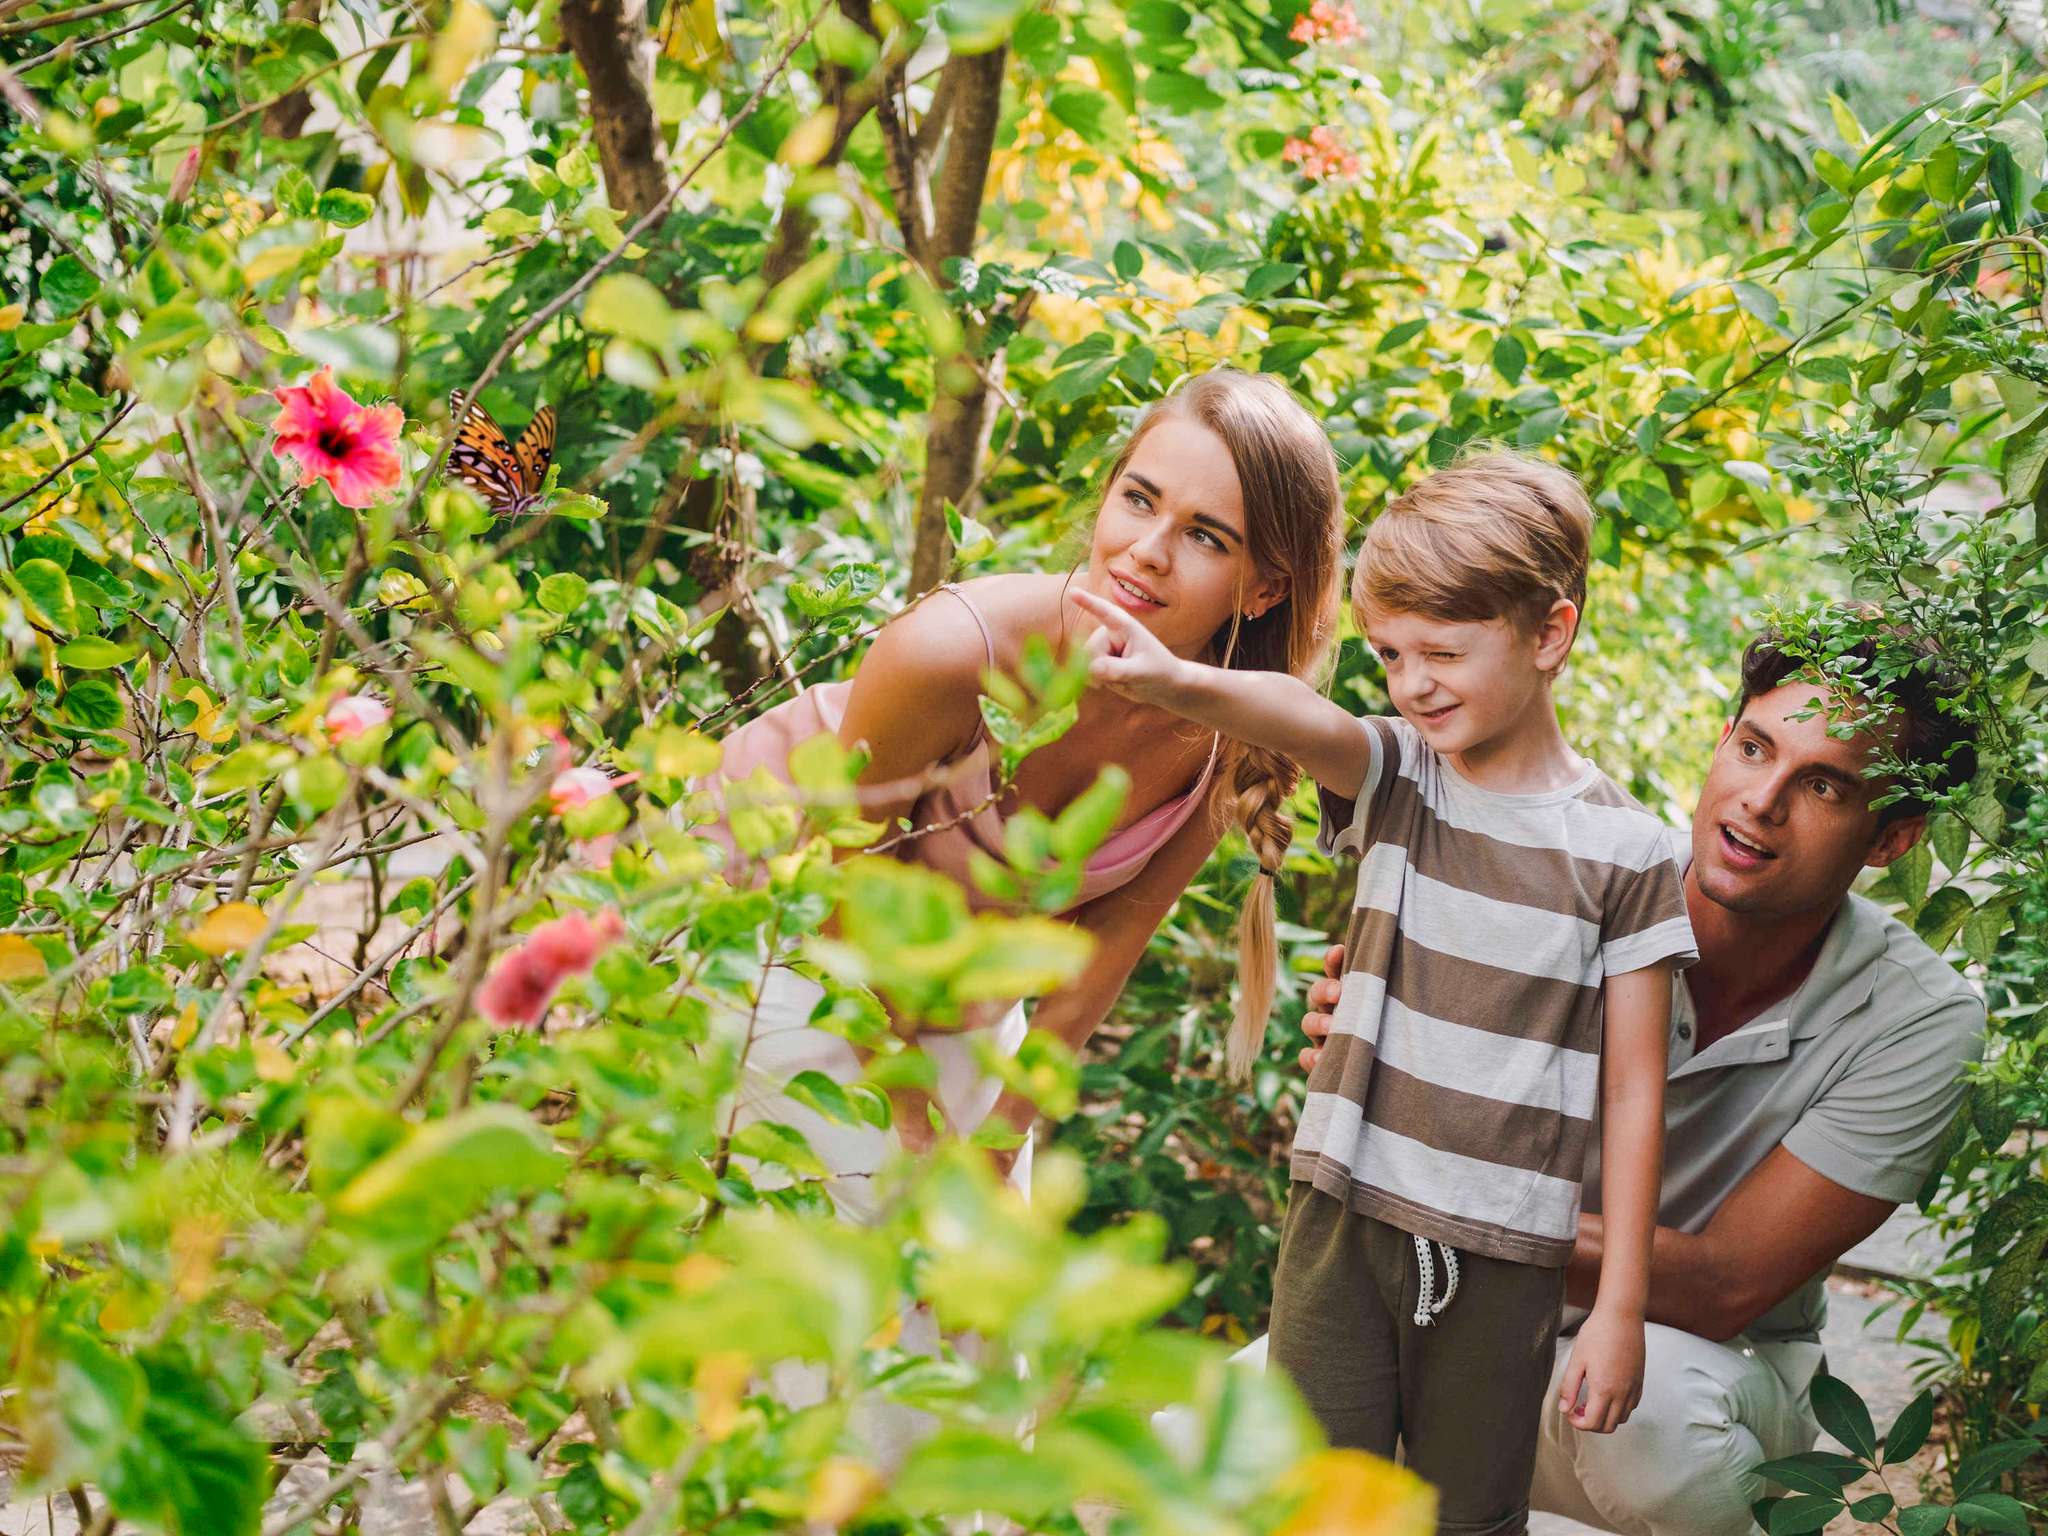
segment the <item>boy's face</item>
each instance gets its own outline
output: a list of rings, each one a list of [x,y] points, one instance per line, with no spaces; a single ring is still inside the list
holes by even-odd
[[[1886,786],[1865,776],[1883,742],[1867,730],[1845,739],[1829,736],[1819,686],[1795,679],[1750,700],[1739,718],[1725,728],[1694,816],[1692,880],[1702,895],[1730,911],[1769,918],[1833,908],[1863,867],[1884,867],[1908,850],[1924,829],[1924,817],[1903,817],[1884,826],[1870,804]]]
[[[1577,616],[1569,603],[1560,603],[1546,622],[1528,631],[1508,620],[1447,621],[1416,614],[1367,609],[1363,616],[1367,639],[1384,665],[1390,698],[1399,714],[1415,726],[1431,749],[1446,756],[1470,752],[1521,723],[1529,709],[1543,702],[1548,680],[1567,652]]]

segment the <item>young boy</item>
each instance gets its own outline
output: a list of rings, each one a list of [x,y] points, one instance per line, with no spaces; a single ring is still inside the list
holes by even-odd
[[[1311,1080],[1292,1155],[1293,1188],[1277,1269],[1270,1344],[1335,1444],[1394,1454],[1439,1487],[1441,1531],[1494,1533],[1525,1530],[1542,1395],[1551,1373],[1567,1261],[1575,1240],[1583,1158],[1598,1111],[1605,1176],[1605,1243],[1597,1301],[1573,1348],[1561,1405],[1577,1428],[1608,1432],[1624,1422],[1641,1394],[1647,1278],[1659,1169],[1671,971],[1696,959],[1677,869],[1656,819],[1564,741],[1551,697],[1583,610],[1592,513],[1575,478],[1546,462],[1493,451],[1428,476],[1371,523],[1353,581],[1354,614],[1384,667],[1397,717],[1358,719],[1294,678],[1181,661],[1119,609],[1078,597],[1103,626],[1091,640],[1094,681],[1296,760],[1321,788],[1324,848],[1362,856],[1337,1022]]]

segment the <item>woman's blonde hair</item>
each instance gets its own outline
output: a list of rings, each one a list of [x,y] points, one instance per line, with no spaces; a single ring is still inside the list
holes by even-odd
[[[1526,631],[1540,624],[1560,598],[1584,612],[1593,513],[1579,480],[1567,470],[1539,458],[1496,448],[1477,452],[1427,476],[1386,507],[1369,525],[1354,575],[1352,602],[1362,631],[1367,611],[1414,614],[1449,622],[1507,620]]]
[[[1149,429],[1171,416],[1194,421],[1213,431],[1226,445],[1238,477],[1245,514],[1247,553],[1260,576],[1284,581],[1285,594],[1255,619],[1244,614],[1244,594],[1212,643],[1222,666],[1285,673],[1318,683],[1335,629],[1342,573],[1343,507],[1337,459],[1319,422],[1277,378],[1221,367],[1189,378],[1143,413],[1108,474],[1113,485]],[[1226,740],[1218,767],[1229,787],[1231,813],[1243,828],[1262,872],[1277,872],[1292,842],[1293,822],[1285,807],[1301,774],[1297,764],[1278,754]],[[1239,923],[1239,991],[1225,1054],[1231,1077],[1246,1079],[1259,1053],[1273,998],[1278,964],[1273,879],[1256,874]]]

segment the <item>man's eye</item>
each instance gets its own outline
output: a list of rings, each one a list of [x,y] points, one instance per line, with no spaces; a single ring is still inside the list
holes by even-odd
[[[1815,793],[1824,799],[1834,799],[1837,794],[1836,786],[1827,780],[1817,780],[1812,783]]]
[[[1739,749],[1744,756],[1752,758],[1761,750],[1755,742],[1745,741],[1740,744]]]

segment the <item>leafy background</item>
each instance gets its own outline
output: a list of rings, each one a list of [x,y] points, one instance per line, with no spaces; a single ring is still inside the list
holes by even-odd
[[[1876,890],[1985,988],[1997,1036],[1925,1202],[1953,1249],[1901,1302],[1902,1325],[1934,1333],[1945,1460],[1916,1507],[1856,1512],[1896,1529],[2025,1528],[2029,1489],[2006,1445],[2048,1394],[2048,1189],[2041,1172],[2047,618],[2037,512],[2048,462],[2039,40],[2018,10],[1843,4],[1016,4],[427,3],[0,0],[0,762],[1,1313],[12,1384],[0,1412],[19,1480],[61,1493],[94,1530],[346,1530],[383,1462],[422,1491],[445,1529],[515,1505],[554,1530],[929,1528],[974,1508],[1070,1530],[1077,1504],[1135,1530],[1408,1529],[1427,1517],[1391,1470],[1317,1452],[1281,1388],[1223,1370],[1224,1344],[1260,1327],[1298,1081],[1291,1000],[1248,1089],[1216,1072],[1233,919],[1252,861],[1229,841],[1189,890],[1084,1062],[1034,1039],[1014,1076],[1062,1122],[1027,1212],[965,1151],[892,1188],[874,1228],[832,1222],[801,1135],[728,1113],[763,963],[808,957],[832,973],[833,1027],[878,1049],[867,1082],[805,1084],[819,1114],[860,1123],[928,1067],[885,1033],[874,996],[941,1023],[990,979],[1051,983],[1076,957],[1026,919],[979,918],[900,867],[833,857],[875,837],[841,809],[848,766],[822,749],[804,763],[803,804],[762,804],[734,830],[768,878],[744,893],[717,885],[694,791],[718,733],[802,683],[845,673],[876,626],[945,574],[1064,566],[1119,430],[1178,375],[1224,361],[1280,373],[1329,427],[1355,525],[1466,442],[1493,438],[1551,454],[1583,475],[1601,513],[1590,628],[1562,699],[1574,740],[1662,813],[1687,814],[1741,647],[1770,608],[1819,593],[1878,597],[1939,635],[1963,666],[1986,763]],[[270,453],[276,391],[321,368],[405,413],[403,483],[358,514]],[[556,472],[539,515],[500,518],[440,475],[458,387],[516,429],[544,401],[561,416]],[[626,932],[530,1029],[481,1017],[479,987],[540,922],[609,911]],[[1312,973],[1344,897],[1344,873],[1310,851],[1310,802],[1280,892],[1294,971]],[[1010,851],[1019,888],[1050,893],[1103,828],[1104,802]],[[1012,752],[1059,726],[1074,679],[1044,663],[1002,725]],[[931,1414],[932,1431],[897,1458],[845,1433],[856,1399]],[[640,777],[561,813],[547,793],[563,760]],[[1360,709],[1383,706],[1376,669],[1348,635],[1330,686]],[[321,722],[349,694],[382,700],[392,719],[343,744]],[[1797,1487],[1769,1528],[1815,1530],[1847,1501]],[[801,1409],[764,1377],[799,1356],[822,1371],[824,1401]],[[1146,1417],[1163,1402],[1195,1405],[1171,1447]],[[862,915],[829,951],[803,942],[834,910]],[[1822,615],[1803,630],[1824,659],[1854,624]],[[933,1352],[930,1323],[987,1345]],[[615,834],[608,868],[576,846]]]

